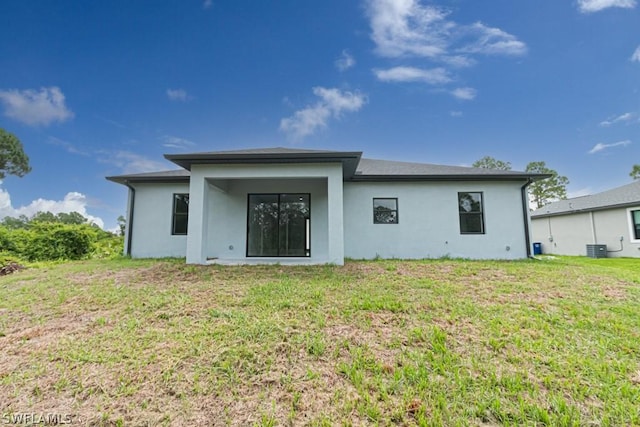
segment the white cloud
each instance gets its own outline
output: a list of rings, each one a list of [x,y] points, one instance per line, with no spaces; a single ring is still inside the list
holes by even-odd
[[[489,27],[481,23],[461,25],[447,18],[451,12],[437,6],[421,4],[420,0],[368,0],[367,11],[372,31],[371,37],[376,45],[376,52],[383,57],[420,57],[468,66],[474,61],[463,55],[454,55],[450,52],[457,52],[477,54],[495,54],[518,55],[526,53],[526,44],[520,41],[514,36],[500,29]]]
[[[167,89],[166,92],[168,98],[172,101],[178,101],[185,102],[190,100],[193,98],[183,89]]]
[[[526,44],[517,39],[516,37],[497,28],[489,27],[480,22],[468,26],[460,27],[460,33],[467,33],[467,37],[474,39],[470,43],[456,50],[460,52],[493,55],[524,55],[527,51]]]
[[[115,127],[122,129],[129,129],[125,125],[121,123],[111,119],[97,115],[93,116],[98,119]]]
[[[372,32],[371,36],[376,45],[377,53],[385,57],[398,57],[407,55],[432,58],[446,54],[449,44],[450,32],[456,24],[446,20],[448,12],[435,6],[421,6],[417,0],[370,0],[367,5],[367,12],[369,16]]]
[[[447,70],[441,67],[430,69],[424,69],[400,66],[385,70],[380,70],[374,69],[373,72],[379,80],[387,82],[421,82],[435,85],[449,83],[452,79],[447,71]]]
[[[367,101],[366,95],[357,92],[341,91],[336,88],[331,88],[315,87],[312,92],[321,99],[314,104],[296,112],[290,117],[282,119],[280,123],[280,130],[288,135],[295,140],[299,140],[314,133],[319,129],[326,127],[327,123],[330,118],[340,118],[343,112],[355,112],[361,109]]]
[[[630,59],[631,61],[636,62],[640,62],[640,46],[638,46],[632,55]]]
[[[56,121],[63,122],[74,117],[74,113],[65,106],[65,97],[61,90],[57,87],[50,87],[48,88],[42,88],[38,91],[30,89],[20,91],[16,89],[0,90],[0,100],[4,105],[5,109],[4,113],[6,116],[31,126],[41,125],[46,126]]]
[[[613,7],[624,8],[633,8],[637,5],[636,0],[578,0],[578,7],[581,13],[588,13],[597,12],[609,8]]]
[[[78,148],[73,144],[67,141],[51,136],[47,137],[47,143],[52,145],[61,147],[69,153],[74,154],[85,156],[89,156],[89,153],[82,150]]]
[[[639,114],[635,112],[627,112],[617,116],[611,117],[599,123],[600,126],[607,127],[619,123],[628,123],[633,121],[638,118]]]
[[[76,192],[70,192],[66,194],[63,200],[51,200],[39,198],[33,201],[28,205],[15,208],[12,205],[10,194],[2,188],[0,188],[0,219],[7,217],[18,217],[23,214],[29,217],[33,216],[36,212],[51,212],[55,214],[77,212],[79,213],[100,227],[104,227],[104,223],[102,219],[91,215],[87,213],[87,199],[84,194]]]
[[[459,111],[450,111],[450,113],[449,113],[451,117],[461,117],[463,116],[463,112]]]
[[[371,30],[371,38],[375,44],[375,51],[380,57],[391,58],[407,58],[420,59],[439,64],[437,68],[406,66],[397,66],[388,70],[373,70],[380,80],[390,82],[422,82],[430,84],[445,84],[454,80],[449,71],[452,68],[470,67],[476,64],[478,55],[497,55],[514,56],[527,54],[527,46],[515,36],[501,29],[488,26],[480,22],[469,24],[460,24],[451,19],[449,10],[432,4],[426,4],[426,0],[367,0],[366,10]],[[462,96],[469,96],[470,92],[465,92]]]
[[[476,60],[468,56],[462,55],[455,55],[451,56],[444,56],[439,59],[441,62],[452,67],[457,68],[470,67],[476,64],[477,62]]]
[[[608,144],[600,143],[596,144],[588,153],[593,154],[604,150],[607,149],[619,146],[623,146],[623,147],[631,144],[631,140],[624,140],[617,142]]]
[[[164,135],[161,139],[163,142],[163,146],[168,148],[185,149],[192,147],[196,145],[193,141],[178,137],[169,135]]]
[[[477,93],[478,92],[474,89],[469,87],[465,87],[461,88],[457,88],[452,91],[451,90],[451,95],[458,99],[465,100],[472,100],[476,97]]]
[[[355,66],[356,62],[354,58],[347,50],[343,50],[341,55],[335,62],[335,67],[340,71],[345,71]]]
[[[211,8],[213,5],[213,1],[211,0],[204,0],[202,4],[203,9],[206,9],[204,10]]]
[[[161,170],[168,169],[166,164],[153,160],[141,155],[128,151],[121,150],[116,152],[104,151],[97,152],[99,162],[103,163],[110,164],[120,169],[121,173],[125,174],[151,172]]]

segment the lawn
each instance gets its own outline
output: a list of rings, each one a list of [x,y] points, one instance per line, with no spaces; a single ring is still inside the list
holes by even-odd
[[[187,266],[183,260],[108,260],[37,266],[0,278],[0,424],[30,415],[37,423],[50,416],[79,425],[129,426],[182,425],[488,425],[640,425],[640,259],[546,258],[514,262],[447,260],[407,261],[350,261],[344,266],[285,267],[281,266]]]

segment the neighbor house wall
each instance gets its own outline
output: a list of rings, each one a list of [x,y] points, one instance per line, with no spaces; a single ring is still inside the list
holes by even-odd
[[[344,202],[345,256],[358,259],[385,258],[437,258],[446,256],[479,259],[513,259],[526,258],[527,254],[521,192],[522,183],[514,182],[424,182],[382,182],[378,183],[346,182],[344,188]],[[472,235],[460,233],[458,206],[458,192],[483,192],[485,234]],[[373,198],[398,198],[398,224],[373,224]]]
[[[571,255],[587,255],[586,244],[606,244],[608,252],[607,257],[640,257],[640,242],[634,242],[629,227],[628,208],[616,208],[589,212],[580,212],[562,215],[532,218],[532,237],[534,241],[542,243],[543,254]]]
[[[134,213],[132,231],[131,256],[136,258],[177,257],[186,257],[186,235],[172,235],[173,193],[189,193],[189,183],[137,183],[132,185],[135,189]]]

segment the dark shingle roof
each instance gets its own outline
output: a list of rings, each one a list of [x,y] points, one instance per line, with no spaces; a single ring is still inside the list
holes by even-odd
[[[265,154],[272,155],[295,154],[334,153],[341,153],[336,151],[324,150],[300,149],[296,149],[281,147],[272,147],[270,148],[265,148],[247,149],[237,150],[215,151],[192,153],[189,155],[211,155],[215,156],[222,155],[250,155],[259,154],[257,155]]]
[[[515,171],[509,171],[480,168],[431,164],[381,160],[362,158],[359,164],[354,179],[366,179],[383,178],[426,179],[430,178],[435,179],[526,179],[530,177],[536,179],[541,179],[547,176]]]
[[[165,154],[165,158],[190,171],[193,164],[259,164],[270,163],[274,164],[291,163],[342,163],[344,177],[347,178],[354,174],[362,153],[360,152],[314,150],[293,149],[278,147],[270,148],[192,153],[180,154]]]
[[[538,180],[548,177],[546,175],[515,171],[507,171],[478,168],[370,159],[362,158],[360,152],[296,149],[278,147],[268,148],[164,155],[164,157],[185,168],[181,170],[152,173],[115,176],[106,178],[112,181],[123,183],[129,181],[144,182],[180,181],[189,179],[189,171],[192,164],[236,164],[259,163],[300,163],[341,162],[343,165],[344,179],[358,181],[422,180]]]
[[[553,202],[531,213],[532,218],[581,212],[637,205],[640,205],[640,180],[638,180],[626,185],[592,195],[579,197]]]

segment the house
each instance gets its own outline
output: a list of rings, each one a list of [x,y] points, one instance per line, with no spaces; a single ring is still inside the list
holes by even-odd
[[[553,202],[531,213],[533,242],[539,242],[543,253],[567,255],[587,255],[587,245],[606,245],[603,255],[611,257],[640,257],[640,180],[629,184],[596,194]]]
[[[367,159],[355,151],[331,151],[274,148],[164,155],[182,168],[172,171],[112,176],[106,179],[128,186],[129,190],[125,252],[134,257],[185,257],[188,263],[255,263],[344,264],[344,259],[461,257],[479,259],[518,259],[530,256],[529,213],[526,189],[531,182],[548,176],[521,172]]]

